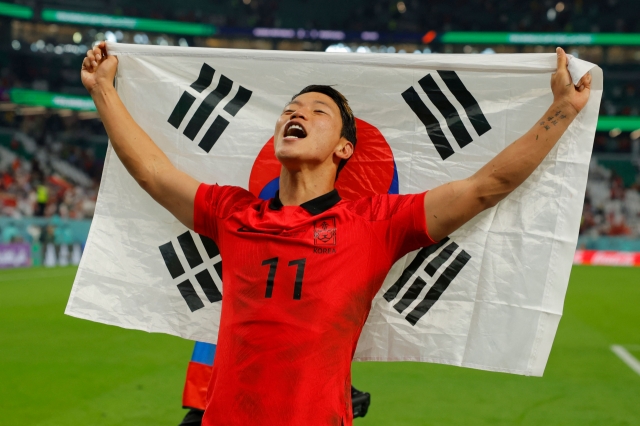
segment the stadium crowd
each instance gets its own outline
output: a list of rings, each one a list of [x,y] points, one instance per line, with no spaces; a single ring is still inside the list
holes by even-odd
[[[594,159],[591,164],[580,229],[580,234],[588,236],[627,236],[636,238],[640,237],[640,172],[636,176],[636,180],[630,184],[625,184],[623,177],[614,171],[602,166]]]
[[[428,2],[416,0],[358,0],[347,2],[328,0],[329,7],[319,7],[308,0],[296,1],[253,0],[206,2],[201,0],[153,2],[149,0],[132,3],[121,0],[108,2],[118,14],[193,22],[206,22],[221,26],[240,27],[270,27],[317,28],[344,30],[418,32],[427,30],[444,31],[497,31],[588,32],[640,32],[640,22],[637,18],[640,6],[636,0],[536,0],[528,1],[506,0],[455,0],[448,2]]]
[[[95,120],[80,120],[72,113],[64,117],[57,113],[52,112],[30,115],[17,115],[12,112],[5,112],[0,118],[0,215],[15,218],[38,216],[43,217],[57,216],[74,219],[91,218],[94,211],[98,185],[104,161],[96,157],[97,150],[93,147],[78,145],[84,138],[100,132],[96,128],[100,123]]]

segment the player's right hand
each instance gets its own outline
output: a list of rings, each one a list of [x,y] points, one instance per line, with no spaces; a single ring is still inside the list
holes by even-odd
[[[83,84],[88,91],[92,94],[95,90],[99,90],[100,87],[113,87],[113,83],[117,69],[118,61],[117,57],[107,54],[106,42],[101,42],[88,52],[82,63],[81,78]]]

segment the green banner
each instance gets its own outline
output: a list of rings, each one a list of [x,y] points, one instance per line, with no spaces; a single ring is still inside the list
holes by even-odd
[[[37,106],[41,106],[49,108],[62,109],[68,109],[80,111],[96,111],[95,105],[90,96],[77,96],[25,89],[14,89],[9,90],[11,102],[21,105]]]
[[[31,19],[34,14],[33,9],[27,6],[19,5],[8,3],[0,2],[0,15],[23,19]]]
[[[608,131],[616,129],[627,132],[632,132],[640,129],[640,117],[616,116],[602,116],[598,118],[597,131]]]
[[[533,44],[538,45],[640,45],[640,34],[636,33],[619,34],[615,33],[518,33],[496,32],[446,32],[440,38],[443,43],[462,44],[525,44],[529,45]]]
[[[182,22],[130,17],[58,10],[46,8],[42,10],[42,19],[49,22],[64,23],[126,29],[132,30],[167,33],[183,35],[202,36],[210,36],[217,32],[216,27],[206,24]]]

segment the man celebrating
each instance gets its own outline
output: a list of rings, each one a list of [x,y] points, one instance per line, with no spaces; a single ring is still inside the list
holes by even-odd
[[[82,81],[93,98],[117,155],[138,184],[187,227],[216,241],[224,261],[224,293],[216,359],[209,387],[203,425],[351,425],[350,368],[356,345],[373,300],[391,266],[403,255],[446,237],[483,210],[491,208],[521,184],[543,160],[588,101],[592,76],[587,75],[574,87],[567,66],[567,57],[563,49],[557,49],[557,71],[550,80],[555,101],[537,124],[469,178],[437,187],[426,193],[407,195],[379,195],[350,202],[341,199],[334,186],[340,171],[353,153],[357,142],[354,116],[345,98],[331,86],[309,86],[294,96],[277,120],[274,132],[275,155],[282,165],[279,190],[274,198],[264,202],[242,188],[203,184],[178,169],[133,120],[119,98],[113,86],[118,60],[108,55],[103,42],[87,53],[82,70]]]

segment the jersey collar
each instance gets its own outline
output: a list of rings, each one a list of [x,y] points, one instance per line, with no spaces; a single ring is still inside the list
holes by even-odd
[[[299,205],[312,215],[316,215],[324,212],[338,203],[341,199],[336,189]],[[269,208],[273,210],[280,210],[283,206],[283,205],[279,197],[279,189],[269,203]]]

